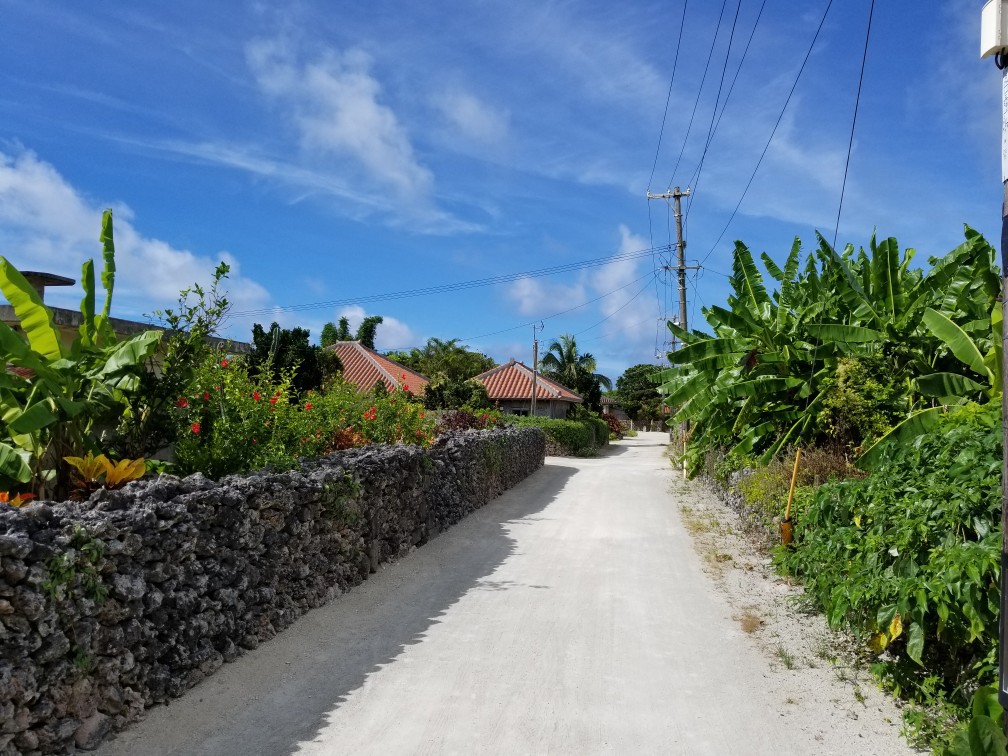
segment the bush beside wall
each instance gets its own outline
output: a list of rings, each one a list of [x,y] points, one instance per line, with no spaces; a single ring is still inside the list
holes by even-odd
[[[0,753],[62,752],[74,745],[94,749],[106,735],[141,717],[146,707],[176,697],[242,653],[286,628],[299,616],[365,580],[383,562],[400,557],[527,477],[544,463],[545,434],[530,427],[448,434],[429,450],[411,446],[371,446],[305,462],[301,470],[282,473],[260,472],[213,482],[198,474],[182,479],[172,476],[134,483],[119,491],[98,491],[87,503],[37,503],[23,509],[0,511]]]
[[[609,425],[600,418],[577,420],[554,419],[538,416],[517,416],[507,418],[508,422],[512,422],[516,427],[537,427],[542,429],[547,437],[547,454],[558,456],[590,456],[600,447],[609,443]]]

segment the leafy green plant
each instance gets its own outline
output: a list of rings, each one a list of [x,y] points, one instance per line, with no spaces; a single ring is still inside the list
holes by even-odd
[[[51,314],[32,285],[4,258],[0,256],[0,288],[20,321],[24,336],[0,322],[0,362],[26,369],[28,374],[0,373],[0,412],[5,426],[0,435],[0,484],[28,484],[39,496],[66,495],[70,482],[60,462],[64,456],[79,455],[96,446],[94,434],[112,424],[128,406],[129,398],[137,394],[148,358],[156,352],[162,334],[151,330],[118,343],[109,321],[115,271],[112,213],[106,209],[102,219],[103,269],[101,280],[106,293],[103,310],[96,315],[94,265],[90,260],[83,265],[82,284],[85,295],[81,303],[81,327],[71,346],[64,345]]]
[[[801,578],[833,626],[848,626],[893,661],[884,666],[896,689],[913,697],[929,676],[936,676],[940,689],[951,695],[977,680],[983,684],[995,675],[999,603],[1001,447],[1000,404],[958,407],[941,419],[935,430],[890,450],[867,478],[824,484],[816,493],[797,526],[798,549],[779,551],[775,556],[780,567]]]
[[[548,437],[566,453],[575,456],[593,456],[598,447],[608,442],[608,427],[603,421],[579,420],[553,419],[540,416],[505,416],[506,422],[521,427],[541,427]]]
[[[976,691],[971,702],[971,717],[964,727],[954,734],[949,744],[942,752],[942,756],[1004,756],[1008,751],[1008,741],[1003,732],[1004,711],[998,701],[997,689],[992,686],[985,686]]]

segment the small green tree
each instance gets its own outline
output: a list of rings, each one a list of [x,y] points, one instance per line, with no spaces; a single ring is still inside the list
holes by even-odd
[[[310,332],[306,329],[296,327],[292,329],[281,329],[275,321],[267,332],[258,323],[254,324],[252,334],[252,347],[248,356],[249,371],[253,377],[261,374],[278,383],[284,375],[293,374],[292,385],[297,392],[320,389],[323,377],[318,354],[320,348],[309,344]]]
[[[575,338],[566,334],[550,343],[547,353],[540,359],[540,367],[543,375],[575,391],[583,398],[586,405],[595,412],[601,412],[601,388],[612,389],[612,384],[609,378],[596,372],[597,364],[593,355],[589,353],[579,353]]]
[[[659,377],[663,368],[648,364],[639,364],[628,368],[616,381],[615,399],[632,420],[645,422],[661,418],[661,397],[658,391]]]

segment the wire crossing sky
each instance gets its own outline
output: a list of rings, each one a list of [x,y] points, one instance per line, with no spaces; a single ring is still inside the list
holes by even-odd
[[[610,378],[668,348],[662,318],[677,310],[676,276],[666,271],[674,241],[667,207],[646,207],[652,181],[696,184],[686,206],[687,264],[706,266],[688,275],[690,324],[703,328],[700,307],[724,302],[735,239],[782,262],[796,235],[811,248],[816,229],[831,239],[843,193],[837,244],[866,245],[873,231],[919,249],[919,261],[960,243],[965,222],[996,240],[1000,213],[998,74],[977,56],[980,1],[875,5],[867,57],[865,43],[871,0],[741,0],[614,3],[548,0],[479,4],[450,0],[433,4],[300,2],[276,7],[258,2],[91,5],[43,0],[0,0],[0,252],[20,268],[79,278],[82,262],[98,255],[101,209],[114,210],[118,269],[112,314],[132,320],[173,304],[182,288],[208,279],[219,260],[230,263],[228,337],[247,341],[254,322],[306,327],[316,339],[326,321],[383,315],[375,342],[382,350],[418,346],[428,338],[459,339],[499,360],[531,360],[531,323],[544,322],[544,341],[573,333]],[[49,288],[47,302],[76,310],[81,290]]]

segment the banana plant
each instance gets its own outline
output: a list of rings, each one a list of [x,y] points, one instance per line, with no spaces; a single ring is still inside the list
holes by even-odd
[[[93,261],[84,264],[82,274],[81,324],[78,335],[70,346],[63,344],[51,314],[36,291],[8,260],[0,256],[0,288],[21,323],[23,336],[0,322],[0,357],[6,365],[25,369],[17,373],[6,369],[0,377],[0,413],[5,431],[0,434],[0,479],[31,487],[41,496],[64,492],[67,475],[60,462],[64,456],[80,456],[96,447],[93,433],[100,423],[115,416],[123,407],[124,399],[138,388],[140,372],[159,346],[161,334],[153,329],[118,343],[109,322],[115,270],[112,213],[106,209],[102,220],[103,268],[101,279],[106,296],[102,313],[95,314],[95,281]]]
[[[764,253],[763,266],[779,286],[770,295],[748,247],[736,241],[727,308],[714,306],[702,310],[713,333],[687,332],[670,323],[669,328],[684,347],[668,355],[672,366],[662,373],[664,401],[676,410],[673,422],[689,421],[694,427],[691,438],[696,463],[704,449],[717,445],[760,454],[767,459],[788,444],[812,441],[818,431],[816,418],[827,398],[823,393],[840,360],[848,357],[882,359],[889,365],[890,380],[903,391],[902,403],[911,417],[936,390],[959,393],[975,390],[986,373],[975,369],[970,376],[956,367],[957,351],[945,347],[946,334],[929,327],[947,321],[967,339],[979,339],[984,350],[990,344],[980,336],[991,328],[990,308],[999,286],[990,245],[967,225],[965,242],[924,270],[910,267],[914,249],[901,252],[896,239],[871,240],[867,250],[847,245],[839,254],[822,236],[800,272],[801,242],[796,239],[782,268]]]

